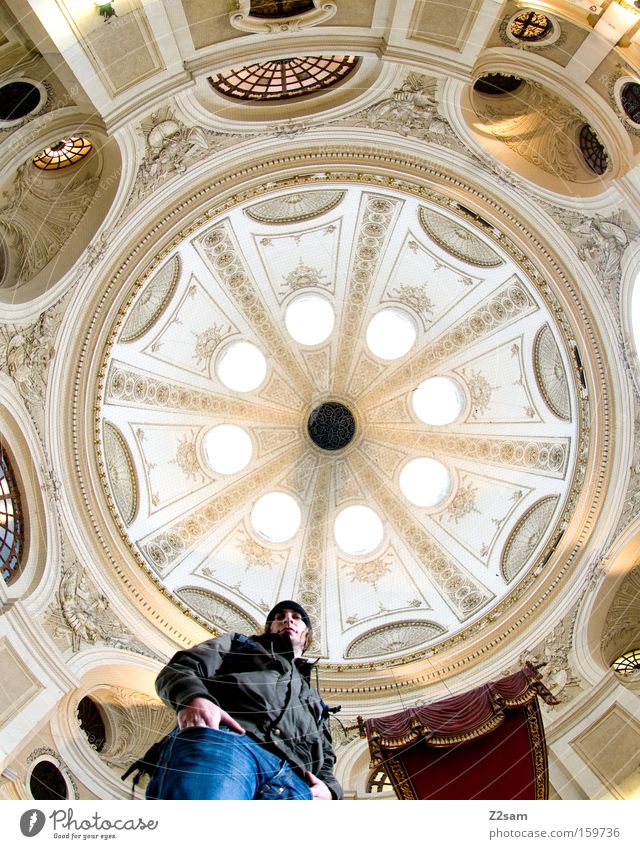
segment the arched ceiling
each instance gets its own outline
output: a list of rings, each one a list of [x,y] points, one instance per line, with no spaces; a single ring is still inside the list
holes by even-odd
[[[330,664],[386,664],[430,653],[436,645],[458,641],[472,622],[506,611],[527,583],[546,580],[544,565],[571,517],[582,480],[575,467],[583,433],[572,350],[558,306],[546,303],[542,279],[488,226],[476,223],[456,204],[441,206],[405,192],[348,181],[316,182],[312,188],[293,186],[238,203],[180,236],[123,289],[123,302],[100,359],[96,414],[97,454],[106,499],[134,561],[183,607],[214,630],[260,628],[266,611],[281,597],[297,597],[316,619],[315,650]],[[295,298],[314,293],[322,296],[334,311],[334,327],[326,341],[311,346],[296,343],[285,326],[286,309]],[[368,554],[349,555],[337,544],[333,524],[344,507],[368,504],[383,522],[382,541]],[[461,391],[462,410],[451,425],[427,425],[412,409],[413,390],[435,375],[452,379]],[[256,500],[268,492],[285,492],[301,509],[300,529],[288,540],[276,544],[254,529],[251,516]],[[233,474],[216,474],[207,462],[203,439],[218,424],[237,424],[251,439],[249,465]],[[415,506],[403,493],[399,474],[415,458],[436,458],[449,472],[451,485],[434,507]],[[314,445],[307,428],[310,412],[324,401],[339,401],[354,414],[356,435],[346,447],[331,452]],[[249,341],[265,355],[267,373],[255,390],[231,391],[219,378],[219,364],[230,344]],[[417,337],[406,354],[388,361],[374,354],[366,343],[369,320],[389,307],[407,318]]]

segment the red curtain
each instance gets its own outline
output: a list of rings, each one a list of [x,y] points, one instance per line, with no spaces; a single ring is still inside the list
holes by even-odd
[[[548,797],[547,761],[543,727],[537,700],[538,695],[551,704],[558,702],[541,682],[539,673],[530,665],[515,674],[456,696],[389,716],[366,720],[365,729],[372,757],[372,766],[385,769],[399,799],[544,799]]]

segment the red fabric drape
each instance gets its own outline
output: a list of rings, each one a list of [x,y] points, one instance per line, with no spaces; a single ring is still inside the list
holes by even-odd
[[[557,701],[542,684],[539,673],[530,665],[516,673],[462,694],[385,717],[366,720],[364,724],[374,766],[384,767],[400,799],[547,799],[548,791],[546,752],[543,727],[537,701],[539,695],[551,704]]]

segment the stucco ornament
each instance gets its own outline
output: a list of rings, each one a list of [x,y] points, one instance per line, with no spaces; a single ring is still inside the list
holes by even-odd
[[[9,325],[0,328],[0,369],[10,376],[23,400],[29,405],[43,406],[47,387],[47,375],[49,364],[55,353],[54,340],[60,319],[51,311],[42,313],[33,324],[21,326]]]
[[[617,213],[606,218],[598,216],[590,217],[577,213],[555,210],[557,217],[577,248],[578,257],[589,265],[595,274],[605,294],[617,293],[620,283],[622,257],[629,244],[637,238],[640,232],[626,217],[623,213]]]
[[[197,126],[188,127],[176,119],[168,108],[155,113],[140,126],[145,136],[146,150],[140,165],[131,199],[139,199],[145,196],[168,178],[185,173],[190,166],[206,157],[221,144],[224,135]]]
[[[235,0],[236,11],[229,13],[229,20],[232,26],[240,31],[255,33],[296,32],[319,24],[328,22],[336,13],[338,7],[335,3],[318,0],[311,0],[307,3],[294,2],[272,3],[258,3],[258,9],[259,15],[255,15],[252,6],[251,0]],[[271,12],[267,17],[264,12]]]
[[[11,190],[2,194],[5,203],[0,209],[0,236],[5,245],[9,261],[0,285],[7,288],[18,287],[26,283],[51,262],[69,241],[87,211],[98,186],[99,176],[92,175],[61,184],[59,180],[42,181],[41,175],[32,173],[38,169],[28,170],[25,164],[17,170]]]
[[[449,131],[449,124],[438,115],[438,105],[435,92],[437,84],[435,79],[422,75],[410,73],[399,88],[395,90],[390,98],[383,100],[366,110],[365,114],[367,125],[376,128],[392,129],[403,135],[410,135],[422,138],[435,134],[442,135]]]
[[[112,612],[107,597],[92,583],[84,567],[75,560],[63,566],[61,579],[56,595],[57,605],[50,606],[50,620],[54,638],[69,633],[73,651],[78,652],[84,643],[94,644],[102,642],[117,648],[125,648],[136,653],[149,655],[150,653],[116,618]]]
[[[572,628],[568,632],[563,621],[560,621],[546,638],[540,649],[536,651],[523,653],[519,662],[521,666],[528,662],[535,665],[544,664],[544,683],[556,698],[562,694],[562,703],[567,701],[573,696],[567,692],[569,688],[579,686],[580,682],[569,662],[569,653],[571,649]]]

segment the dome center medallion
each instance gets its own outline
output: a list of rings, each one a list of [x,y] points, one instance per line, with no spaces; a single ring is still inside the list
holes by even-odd
[[[308,418],[307,426],[309,435],[314,444],[325,451],[335,451],[346,447],[354,437],[356,427],[354,415],[347,407],[338,402],[324,402],[313,409]]]

